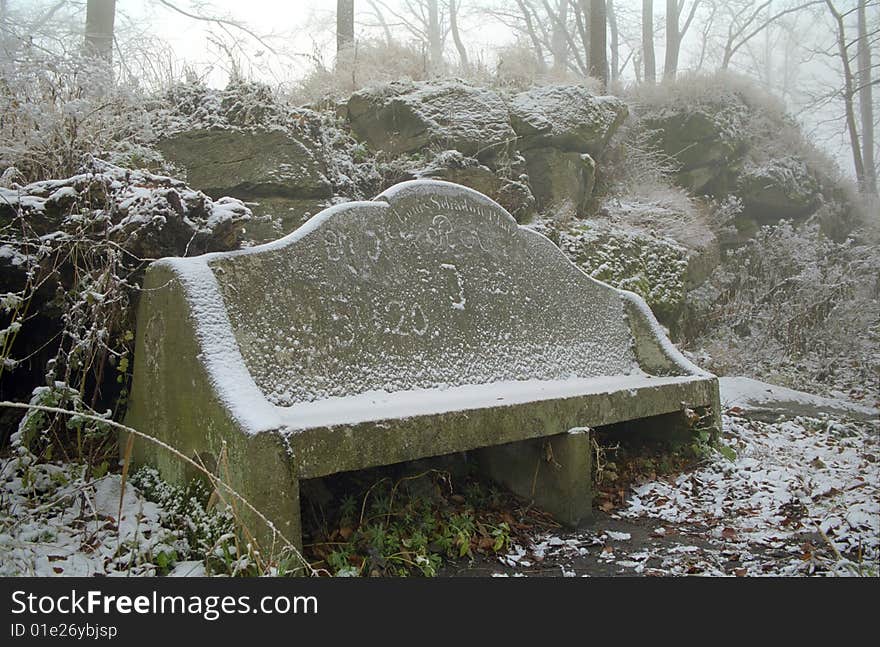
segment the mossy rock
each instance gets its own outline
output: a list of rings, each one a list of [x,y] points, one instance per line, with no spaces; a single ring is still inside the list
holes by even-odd
[[[744,135],[744,116],[745,106],[723,106],[703,105],[687,110],[674,110],[658,111],[645,116],[642,123],[645,128],[652,132],[650,139],[655,147],[676,161],[680,166],[676,179],[679,185],[701,194],[725,195],[734,185],[748,148]]]
[[[760,222],[772,222],[787,218],[799,218],[808,216],[816,211],[820,203],[820,188],[818,182],[803,160],[792,157],[771,160],[761,165],[751,165],[745,169],[739,179],[737,193],[743,203],[743,215]]]
[[[347,114],[354,134],[375,150],[380,150],[395,156],[433,147],[445,149],[454,149],[491,167],[508,158],[515,135],[509,123],[507,107],[499,95],[490,90],[457,82],[395,82],[382,86],[357,92],[348,99]]]
[[[303,140],[298,139],[280,130],[245,131],[216,129],[181,132],[159,142],[157,146],[166,159],[185,171],[188,183],[214,198],[229,195],[240,199],[271,196],[291,198],[329,198],[332,194],[332,187],[328,177],[327,163],[322,156]]]
[[[674,325],[684,306],[686,276],[688,269],[688,251],[673,241],[629,230],[622,230],[598,221],[582,221],[558,233],[558,244],[571,260],[591,276],[615,287],[632,291],[643,297],[661,322],[668,326]]]
[[[585,214],[595,183],[596,165],[590,154],[574,152],[564,152],[555,148],[538,148],[524,151],[530,184],[540,210],[547,210],[553,208],[566,207],[578,214]]]
[[[602,153],[613,135],[625,120],[628,114],[627,106],[620,99],[610,96],[595,96],[582,86],[570,85],[554,85],[537,87],[515,95],[510,102],[510,114],[511,124],[518,137],[518,146],[520,150],[551,147],[567,152],[588,153],[595,157]]]

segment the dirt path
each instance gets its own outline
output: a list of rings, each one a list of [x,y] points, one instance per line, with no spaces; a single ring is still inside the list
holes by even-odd
[[[512,547],[506,554],[494,558],[480,556],[471,563],[448,564],[442,574],[457,576],[674,576],[686,575],[739,576],[878,575],[880,563],[880,429],[877,421],[822,417],[763,422],[738,414],[724,417],[724,442],[737,452],[734,461],[719,455],[689,471],[635,483],[628,490],[622,505],[608,512],[597,509],[593,523],[574,531],[537,532]]]

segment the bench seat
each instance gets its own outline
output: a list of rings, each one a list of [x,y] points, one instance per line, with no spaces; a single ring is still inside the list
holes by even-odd
[[[293,451],[301,478],[311,478],[341,472],[479,448],[486,445],[486,433],[468,433],[468,427],[476,425],[492,429],[492,445],[552,435],[546,419],[556,426],[556,433],[563,433],[574,427],[595,427],[680,412],[683,404],[712,401],[715,378],[703,376],[656,376],[640,373],[636,375],[552,380],[510,381],[436,389],[416,389],[392,393],[374,392],[277,408],[280,426]],[[537,424],[527,424],[531,418],[539,419]]]

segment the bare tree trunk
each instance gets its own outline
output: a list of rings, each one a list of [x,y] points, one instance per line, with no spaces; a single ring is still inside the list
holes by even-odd
[[[442,71],[443,65],[442,38],[440,25],[438,0],[427,0],[428,10],[428,23],[429,67],[429,71],[432,76],[439,75]]]
[[[679,6],[677,0],[667,0],[666,5],[666,48],[665,55],[664,78],[671,81],[675,78],[677,71],[680,47],[679,16]]]
[[[539,73],[544,74],[546,71],[546,61],[544,57],[544,49],[536,29],[533,22],[531,14],[528,7],[523,0],[515,0],[522,14],[524,22],[526,27],[526,31],[532,43],[537,61]]]
[[[567,67],[568,57],[568,40],[566,31],[568,17],[567,13],[568,7],[568,0],[558,0],[558,8],[553,25],[552,37],[553,71],[555,75],[561,75],[565,73]]]
[[[603,91],[607,88],[608,79],[606,23],[606,0],[591,0],[590,9],[590,76],[600,79]]]
[[[611,40],[610,45],[611,60],[610,65],[610,78],[613,83],[618,80],[620,71],[619,62],[619,37],[617,21],[613,3],[613,0],[607,0],[606,6],[607,10],[608,25]]]
[[[114,24],[115,20],[115,6],[116,0],[88,0],[87,5],[85,43],[85,52],[87,56],[103,59],[108,62],[112,62]]]
[[[651,83],[656,83],[656,68],[654,46],[653,7],[653,0],[643,0],[642,5],[642,43],[644,67],[644,77],[646,82]]]
[[[0,0],[0,23],[4,24],[7,22],[8,10],[8,4],[7,0]],[[7,45],[8,33],[6,29],[3,29],[0,33],[0,50],[6,53]]]
[[[874,157],[874,122],[872,94],[871,65],[871,53],[868,36],[866,13],[867,0],[859,0],[858,9],[858,41],[857,45],[859,109],[861,121],[862,153],[865,177],[865,190],[870,193],[878,194],[877,173]]]
[[[458,53],[462,70],[467,73],[469,70],[469,62],[466,49],[461,39],[458,27],[458,11],[460,7],[460,1],[453,0],[449,0],[449,10],[450,28],[454,43]]]
[[[843,17],[830,0],[825,0],[827,6],[836,23],[836,35],[838,51],[844,73],[844,88],[843,95],[847,127],[849,134],[855,173],[860,190],[867,191],[864,164],[860,146],[853,101],[855,93],[853,74],[850,65],[850,59],[846,39]]]
[[[354,0],[337,0],[336,28],[337,44],[337,56],[351,49],[354,43]]]
[[[372,8],[374,13],[382,28],[385,39],[388,45],[392,44],[393,40],[392,34],[388,24],[381,10],[376,4],[375,0],[368,0],[368,2]]]

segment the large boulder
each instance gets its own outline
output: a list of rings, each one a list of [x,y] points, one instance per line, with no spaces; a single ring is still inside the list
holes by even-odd
[[[413,177],[443,180],[463,185],[476,190],[492,198],[516,218],[518,222],[528,222],[534,214],[536,201],[525,179],[513,179],[504,176],[479,163],[477,159],[463,156],[460,152],[451,150],[438,154],[426,167],[413,172]]]
[[[734,186],[747,149],[742,112],[731,106],[704,104],[683,108],[654,111],[643,118],[642,124],[651,134],[650,141],[665,154],[675,160],[679,166],[677,177],[678,184],[698,193],[713,195],[724,195]]]
[[[743,215],[759,222],[773,222],[781,219],[805,217],[815,212],[820,203],[820,187],[817,180],[802,160],[792,157],[771,160],[763,164],[749,164],[740,175],[736,192],[743,204]]]
[[[629,231],[650,239],[670,241],[685,250],[686,269],[682,278],[687,289],[692,289],[702,284],[711,273],[721,262],[721,244],[705,208],[700,208],[697,202],[672,194],[668,199],[634,196],[609,199],[603,203],[596,216],[605,220],[616,229]]]
[[[627,118],[628,110],[622,100],[612,96],[594,96],[584,87],[573,85],[554,85],[537,87],[513,96],[509,107],[511,124],[518,137],[518,148],[523,151],[530,149],[552,147],[561,151],[588,153],[595,157],[601,154],[611,137]]]
[[[531,188],[540,210],[547,210],[551,208],[566,208],[580,215],[586,212],[595,182],[596,165],[589,153],[565,152],[555,148],[534,148],[524,152]]]
[[[238,199],[226,197],[214,199],[174,178],[121,168],[95,159],[78,174],[64,179],[42,181],[9,189],[0,187],[0,227],[6,228],[20,226],[19,220],[27,223],[27,234],[10,235],[7,247],[14,250],[18,244],[23,251],[38,237],[47,241],[45,248],[33,251],[27,258],[36,259],[53,248],[49,241],[62,245],[80,238],[94,237],[118,246],[130,258],[156,258],[234,249],[241,244],[242,226],[252,218],[251,210]]]
[[[15,325],[14,336],[6,338],[4,370],[0,376],[0,389],[10,399],[27,399],[35,386],[45,385],[47,365],[61,345],[73,341],[76,351],[68,349],[74,378],[96,359],[88,355],[106,347],[111,364],[127,348],[126,331],[134,330],[131,307],[139,297],[139,285],[147,259],[230,250],[240,246],[243,225],[251,219],[251,212],[241,201],[231,198],[213,199],[175,179],[94,161],[73,177],[0,188],[0,227],[5,233],[0,249],[0,293],[6,306],[0,313],[0,330]],[[105,371],[95,364],[96,376],[90,373],[87,388],[100,392],[97,409],[119,405],[114,399],[122,386],[124,368]],[[0,416],[0,444],[12,423]],[[93,387],[93,376],[101,382]]]
[[[475,157],[482,163],[494,167],[497,161],[506,160],[516,135],[509,124],[507,107],[501,97],[493,91],[456,82],[417,83],[409,82],[394,82],[389,84],[356,92],[348,99],[347,112],[353,132],[375,150],[381,150],[394,156],[422,150],[426,147],[433,146],[457,150],[466,156]]]
[[[550,237],[574,263],[591,276],[615,287],[632,291],[643,297],[661,322],[668,326],[674,326],[685,305],[685,287],[688,264],[688,252],[684,247],[669,239],[619,226],[607,221],[592,220],[577,222],[567,227],[542,230],[541,224],[536,228]]]
[[[158,142],[157,146],[167,160],[185,171],[188,184],[215,198],[227,195],[242,199],[255,197],[326,198],[332,196],[332,186],[328,178],[327,164],[311,145],[283,130],[235,130],[218,128],[180,132]]]

